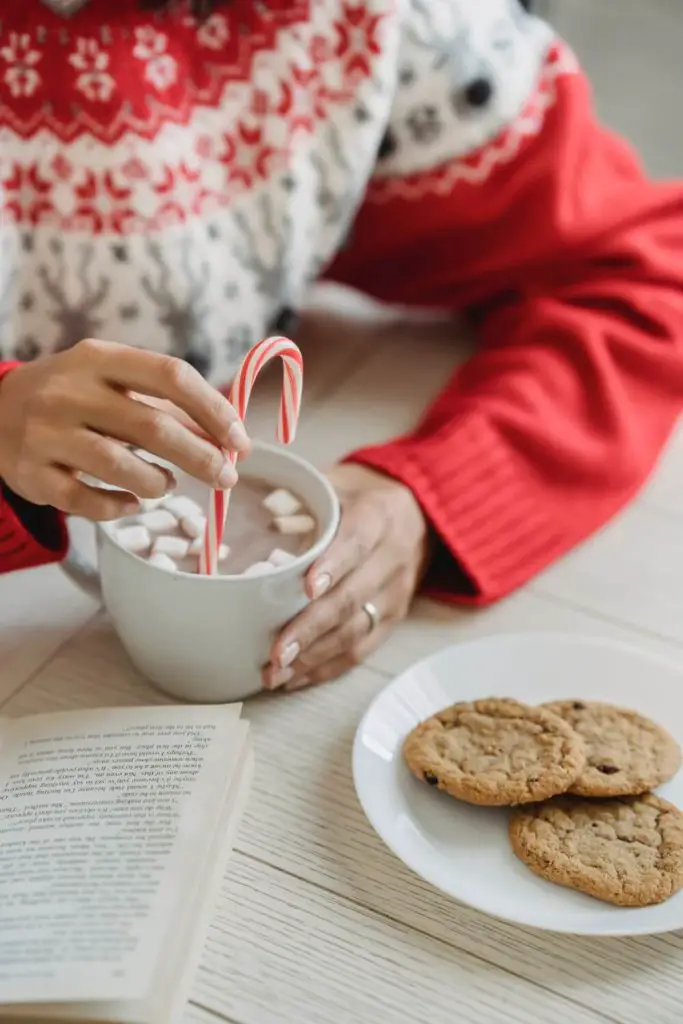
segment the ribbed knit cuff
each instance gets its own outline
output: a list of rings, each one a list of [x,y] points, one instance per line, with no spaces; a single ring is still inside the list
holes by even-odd
[[[9,502],[11,500],[22,501],[14,496],[8,501],[8,492],[0,482],[0,573],[4,573],[60,561],[65,555],[68,548],[68,536],[63,517],[53,509],[36,506],[22,502],[22,512],[26,510],[25,523]]]
[[[567,529],[550,512],[546,489],[543,502],[541,487],[523,460],[515,455],[485,419],[470,413],[435,435],[412,437],[357,451],[348,460],[364,464],[402,482],[412,490],[430,523],[455,560],[449,572],[439,565],[437,574],[427,578],[427,588],[442,598],[468,603],[482,604],[500,599],[531,578],[571,546]],[[463,584],[463,571],[474,586],[474,597]]]

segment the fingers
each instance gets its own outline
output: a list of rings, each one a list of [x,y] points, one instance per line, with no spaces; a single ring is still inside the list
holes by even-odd
[[[36,504],[51,505],[68,514],[76,515],[94,521],[109,521],[138,512],[140,508],[139,502],[134,494],[92,487],[76,479],[69,470],[56,467],[47,467],[41,471],[41,485],[39,494],[27,495]]]
[[[335,587],[342,580],[357,566],[364,564],[382,541],[386,525],[386,519],[373,505],[372,499],[355,503],[349,510],[344,510],[338,534],[328,550],[308,573],[305,585],[309,598],[316,599]]]
[[[90,341],[85,343],[99,361],[102,373],[108,381],[118,387],[170,401],[185,413],[222,447],[239,452],[249,450],[249,440],[243,425],[229,401],[205,380],[197,370],[184,361],[169,356],[110,343]]]
[[[153,407],[124,395],[111,392],[100,406],[89,410],[89,425],[101,432],[146,451],[176,466],[191,476],[213,487],[224,489],[232,488],[237,480],[237,473],[231,461],[222,450],[209,440],[199,435],[166,411]]]
[[[332,682],[364,662],[376,648],[380,646],[385,640],[392,626],[388,623],[379,627],[369,634],[365,633],[346,651],[342,654],[313,668],[296,673],[290,682],[282,687],[283,692],[288,693]]]
[[[366,644],[371,641],[374,649],[377,634],[384,635],[396,617],[395,609],[397,605],[395,590],[391,582],[377,594],[373,594],[373,603],[379,614],[380,626],[373,629],[369,615],[362,607],[347,619],[340,622],[336,627],[325,633],[304,649],[290,666],[282,668],[272,664],[264,671],[263,680],[265,689],[289,688],[294,687],[303,679],[309,681],[325,681],[336,676],[328,676],[329,666],[342,662],[345,671],[361,662],[365,656]]]
[[[160,498],[176,485],[173,475],[165,469],[141,458],[122,444],[104,436],[85,430],[79,430],[69,436],[68,452],[49,452],[52,461],[66,466],[75,471],[79,471],[110,485],[118,487],[142,498]]]
[[[379,552],[346,576],[339,584],[323,597],[314,601],[291,623],[283,630],[275,644],[272,653],[272,664],[279,669],[287,669],[324,636],[332,631],[348,628],[366,600],[375,600],[378,591],[396,571],[396,565],[385,557],[385,553]],[[367,627],[367,614],[363,614]]]

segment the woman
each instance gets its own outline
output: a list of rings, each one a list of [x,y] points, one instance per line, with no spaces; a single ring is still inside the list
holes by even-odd
[[[595,123],[586,81],[568,50],[515,0],[293,0],[142,3],[138,0],[5,0],[0,3],[0,162],[4,221],[0,234],[0,343],[5,359],[36,361],[5,368],[0,390],[0,473],[5,483],[0,525],[0,568],[7,570],[62,557],[65,537],[56,509],[106,520],[168,487],[166,475],[132,456],[122,442],[142,445],[212,483],[235,479],[205,436],[241,450],[249,444],[227,403],[201,379],[225,385],[247,347],[270,330],[289,333],[310,282],[324,273],[385,300],[466,312],[478,331],[478,353],[454,377],[411,435],[357,453],[333,474],[346,505],[340,536],[308,580],[314,604],[277,639],[264,684],[294,688],[332,678],[363,657],[406,611],[418,585],[447,600],[483,603],[501,598],[606,522],[643,484],[676,421],[683,393],[683,190],[646,181],[630,149]],[[94,491],[74,478],[80,469],[126,489],[122,498]]]

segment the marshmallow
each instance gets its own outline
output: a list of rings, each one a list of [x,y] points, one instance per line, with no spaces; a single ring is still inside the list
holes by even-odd
[[[147,528],[141,525],[133,525],[117,530],[114,535],[116,540],[121,547],[130,552],[137,554],[147,551],[150,547],[151,543],[151,536]]]
[[[165,509],[172,513],[179,520],[186,516],[191,517],[196,517],[203,514],[200,506],[194,501],[186,496],[178,495],[174,495],[165,498],[163,504]]]
[[[148,498],[146,499],[140,499],[140,506],[143,512],[148,512],[153,510],[157,508],[161,505],[165,498]]]
[[[159,508],[144,512],[138,516],[138,523],[147,528],[152,534],[161,534],[175,529],[177,525],[176,517],[169,511],[163,508]]]
[[[160,536],[155,539],[152,554],[155,555],[163,555],[179,559],[186,557],[189,551],[189,542],[183,538],[171,536]]]
[[[181,528],[185,535],[193,539],[202,538],[205,532],[207,522],[206,517],[200,515],[196,516],[183,516],[180,521]]]
[[[148,560],[149,564],[154,566],[159,569],[170,572],[177,572],[177,566],[173,559],[163,553],[153,553]]]
[[[269,556],[268,560],[274,567],[281,567],[288,564],[293,561],[294,561],[296,556],[286,551],[276,547]]]
[[[266,497],[263,502],[263,506],[274,516],[279,517],[292,516],[301,510],[302,505],[298,498],[285,489],[277,489]]]
[[[254,577],[263,575],[272,571],[274,566],[269,562],[256,562],[243,571],[242,576],[245,577]]]
[[[309,515],[304,514],[302,515],[280,516],[275,516],[275,526],[280,533],[288,535],[303,535],[308,534],[314,530],[316,526],[315,520]]]

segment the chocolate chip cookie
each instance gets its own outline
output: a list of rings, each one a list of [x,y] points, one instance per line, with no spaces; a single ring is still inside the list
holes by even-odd
[[[493,698],[452,705],[423,722],[410,733],[404,743],[403,753],[408,766],[418,778],[466,802],[490,806],[508,806],[538,801],[566,791],[582,770],[585,763],[584,741],[561,717],[546,709],[528,706],[513,700]]]
[[[565,796],[543,805],[524,809],[513,814],[509,826],[509,835],[515,855],[540,877],[560,885],[581,891],[603,901],[626,907],[641,907],[664,902],[683,887],[683,813],[670,803],[652,794],[643,796],[595,801]]]
[[[679,769],[681,762],[681,751],[675,740],[660,726],[636,712],[607,704],[578,700],[547,703],[544,707],[563,718],[584,739],[587,761],[582,772],[569,788],[570,793],[587,797],[604,797],[638,795],[647,792],[672,777]]]

